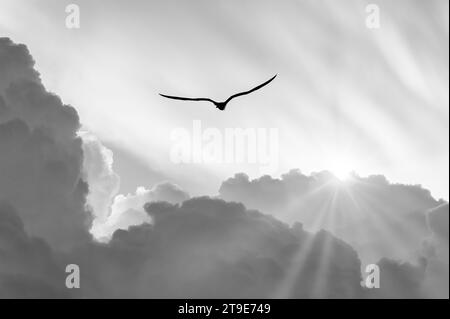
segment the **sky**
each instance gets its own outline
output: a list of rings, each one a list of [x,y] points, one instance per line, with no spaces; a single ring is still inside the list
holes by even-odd
[[[135,176],[149,176],[149,184],[163,179],[173,181],[195,194],[217,194],[221,181],[241,171],[256,179],[265,173],[258,164],[239,163],[223,164],[177,164],[169,159],[174,143],[170,136],[178,127],[193,132],[193,120],[200,120],[203,128],[213,127],[224,133],[225,128],[278,129],[278,163],[269,173],[276,177],[296,167],[306,173],[329,169],[339,175],[354,171],[361,175],[384,174],[390,181],[423,185],[437,198],[448,199],[448,116],[448,3],[444,1],[377,1],[380,11],[380,29],[366,28],[366,1],[348,1],[343,4],[330,1],[246,1],[237,5],[235,1],[153,1],[109,2],[76,1],[80,9],[80,29],[68,29],[65,25],[67,1],[19,1],[1,0],[0,33],[29,46],[46,88],[61,95],[64,102],[76,106],[85,129],[91,131],[115,152],[123,193],[134,192],[137,186],[149,187]],[[219,100],[263,82],[275,74],[279,75],[271,84],[258,92],[231,102],[224,113],[205,103],[189,103],[163,99],[158,93],[211,97]]]
[[[448,1],[379,1],[380,28],[368,28],[366,1],[348,1],[338,6],[335,1],[251,1],[77,2],[81,11],[80,29],[66,28],[66,3],[58,1],[0,1],[0,270],[0,298],[349,298],[447,298],[449,294],[448,115]],[[158,93],[186,96],[205,96],[220,100],[264,82],[276,74],[275,81],[255,92],[232,100],[222,112],[209,103],[176,101],[161,97]],[[81,289],[68,289],[67,266],[81,268]],[[367,269],[378,269],[379,286],[375,289],[367,283]],[[236,132],[242,133],[248,140],[233,139]]]

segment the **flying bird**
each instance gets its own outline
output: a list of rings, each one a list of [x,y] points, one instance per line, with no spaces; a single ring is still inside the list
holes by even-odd
[[[194,98],[184,97],[172,96],[163,94],[159,94],[162,96],[166,98],[179,100],[188,101],[207,101],[213,103],[216,107],[217,108],[222,111],[225,110],[226,106],[233,98],[249,94],[263,87],[273,81],[277,75],[277,73],[275,76],[263,83],[247,91],[242,92],[235,94],[231,96],[223,102],[218,102],[212,99],[208,98]]]

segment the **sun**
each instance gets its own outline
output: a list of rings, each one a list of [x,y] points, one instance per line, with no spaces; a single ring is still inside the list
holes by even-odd
[[[351,176],[351,171],[346,169],[336,168],[338,169],[332,169],[332,174],[339,180],[343,182],[349,180]]]
[[[327,152],[328,154],[327,158],[329,159],[328,164],[327,170],[332,173],[332,174],[337,180],[341,182],[345,182],[351,179],[354,173],[355,167],[356,167],[355,162],[355,158],[351,152],[348,149],[341,147],[340,148],[336,146],[336,147],[331,149]]]
[[[335,161],[332,166],[330,171],[339,181],[343,182],[347,181],[351,178],[352,174],[352,167],[350,166],[348,161],[341,160],[343,161]]]

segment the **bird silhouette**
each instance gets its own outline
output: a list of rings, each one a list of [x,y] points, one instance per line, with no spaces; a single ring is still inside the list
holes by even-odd
[[[210,98],[195,98],[183,97],[160,94],[162,96],[166,98],[178,100],[189,101],[207,101],[213,103],[216,107],[217,108],[222,111],[226,108],[227,104],[234,98],[245,95],[249,94],[263,87],[273,81],[277,75],[277,74],[267,81],[247,91],[241,92],[233,95],[229,97],[229,98],[222,102],[218,102]]]

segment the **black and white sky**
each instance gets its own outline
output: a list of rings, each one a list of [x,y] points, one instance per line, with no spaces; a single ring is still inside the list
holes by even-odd
[[[448,298],[449,98],[449,27],[447,0],[351,1],[200,0],[184,1],[42,1],[0,0],[0,297],[243,297]],[[249,161],[177,163],[171,158],[174,132],[182,128],[194,138],[197,124],[225,135],[227,129],[277,130],[270,169]],[[222,113],[207,103],[181,102],[162,98],[158,93],[211,97],[220,100],[261,83],[277,73],[277,78],[262,90],[232,101]],[[382,271],[381,289],[370,290],[360,286],[366,264],[377,263]],[[63,285],[67,263],[79,264],[84,277],[81,289],[69,290]],[[67,6],[73,2],[80,8],[80,28],[66,28]],[[379,9],[379,28],[367,27],[367,5],[376,4]]]

